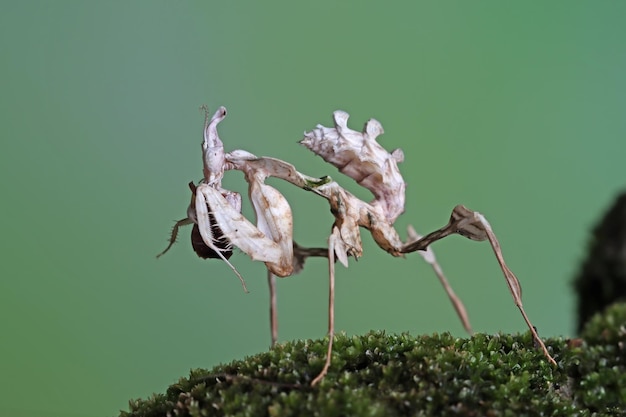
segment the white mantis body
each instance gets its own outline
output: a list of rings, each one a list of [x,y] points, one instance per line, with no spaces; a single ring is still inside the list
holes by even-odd
[[[191,224],[198,229],[201,241],[192,235],[195,250],[202,257],[220,258],[227,263],[240,279],[245,289],[245,281],[228,259],[234,245],[254,260],[264,262],[268,271],[272,344],[277,341],[277,326],[275,276],[285,277],[301,271],[307,256],[323,256],[328,258],[329,272],[329,343],[324,366],[311,384],[315,385],[324,377],[330,367],[334,329],[334,302],[335,258],[347,267],[349,256],[360,257],[362,253],[360,227],[369,230],[378,245],[393,256],[419,251],[425,260],[431,264],[445,289],[467,331],[472,333],[464,306],[448,284],[428,245],[455,232],[473,240],[489,240],[513,297],[537,343],[551,363],[556,364],[530,322],[522,306],[519,281],[505,263],[497,240],[488,222],[481,214],[460,206],[455,207],[447,225],[421,238],[410,226],[407,242],[403,242],[392,225],[404,210],[405,184],[398,168],[404,157],[402,151],[398,149],[389,154],[375,139],[383,132],[381,124],[373,118],[367,122],[362,132],[353,131],[347,127],[349,115],[341,110],[334,113],[335,127],[329,128],[319,125],[313,130],[305,134],[302,144],[373,193],[374,199],[369,203],[362,201],[341,187],[329,177],[315,178],[300,173],[289,163],[274,158],[258,157],[242,149],[226,153],[217,131],[217,124],[226,117],[226,108],[220,107],[210,120],[205,121],[203,148],[204,178],[195,188],[191,183],[192,198],[187,217],[177,222],[172,232],[169,245],[159,256],[165,253],[175,241],[180,226]],[[289,204],[281,193],[263,182],[270,176],[282,179],[326,199],[335,218],[328,241],[328,248],[302,248],[293,241],[292,227],[293,219]],[[222,188],[221,180],[226,170],[240,170],[249,184],[249,194],[256,216],[256,226],[241,215],[241,198],[239,194]]]

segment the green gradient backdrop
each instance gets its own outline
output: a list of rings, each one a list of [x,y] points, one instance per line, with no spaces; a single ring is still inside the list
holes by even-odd
[[[191,251],[187,233],[166,257],[155,261],[174,219],[183,218],[189,197],[187,182],[201,178],[200,142],[203,118],[198,105],[227,106],[230,114],[219,128],[226,147],[287,159],[309,175],[330,174],[363,197],[368,195],[295,142],[316,123],[331,124],[331,112],[339,108],[352,113],[351,125],[358,130],[370,116],[382,121],[386,131],[379,141],[388,148],[403,147],[406,158],[402,168],[407,184],[407,211],[397,224],[402,233],[409,221],[424,233],[445,223],[454,204],[462,203],[487,215],[500,239],[508,261],[523,283],[526,308],[543,335],[572,335],[574,302],[569,282],[583,254],[588,229],[625,183],[626,85],[625,2],[526,2],[522,5],[497,2],[414,2],[410,5],[339,1],[293,2],[6,2],[0,13],[0,77],[2,229],[0,300],[0,415],[105,416],[126,408],[127,400],[160,391],[193,367],[207,367],[268,348],[267,291],[263,266],[240,254],[232,259],[247,279],[251,294],[244,294],[235,276],[220,262],[200,261]],[[435,277],[416,255],[396,260],[379,250],[365,234],[365,257],[337,273],[337,328],[352,334],[374,329],[420,333],[449,331],[463,336],[462,329]],[[465,301],[476,331],[526,331],[488,246],[455,237],[434,247],[457,292]],[[322,260],[311,260],[303,274],[279,282],[281,340],[322,337],[326,330],[327,270]],[[304,245],[323,245],[332,220],[324,201],[276,182],[293,204],[297,240]],[[229,174],[226,185],[246,192],[240,174]]]

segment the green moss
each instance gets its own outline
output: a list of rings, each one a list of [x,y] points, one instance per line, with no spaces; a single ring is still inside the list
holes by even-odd
[[[582,331],[581,335],[587,342],[595,344],[605,344],[618,345],[619,348],[626,344],[626,303],[616,303],[608,307],[605,311],[596,314],[587,322]]]
[[[356,415],[361,416],[453,415],[474,416],[559,416],[624,415],[623,408],[626,403],[626,355],[623,348],[626,305],[612,307],[604,316],[596,316],[585,329],[586,340],[547,339],[546,343],[558,363],[558,367],[552,367],[535,347],[529,334],[513,335],[492,335],[478,334],[470,338],[456,338],[447,333],[416,337],[405,334],[374,332],[359,336],[336,335],[331,369],[325,379],[315,388],[309,385],[323,364],[327,340],[295,341],[279,345],[269,351],[208,370],[198,369],[168,388],[166,393],[144,400],[130,401],[130,412],[122,412],[121,416],[284,416],[307,415],[330,416]]]

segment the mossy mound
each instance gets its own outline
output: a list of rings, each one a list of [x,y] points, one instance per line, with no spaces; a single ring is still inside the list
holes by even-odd
[[[577,311],[578,327],[579,332],[595,313],[603,310],[612,303],[626,300],[626,192],[622,192],[615,200],[612,205],[592,230],[586,250],[587,255],[573,283],[578,301]]]
[[[581,338],[590,343],[594,344],[615,345],[620,350],[626,347],[626,311],[626,303],[616,303],[606,308],[604,312],[594,315],[585,325],[581,333]]]
[[[130,412],[122,412],[121,417],[176,416],[433,416],[453,415],[474,416],[574,416],[625,415],[626,395],[626,332],[606,329],[623,329],[626,319],[626,305],[610,308],[605,316],[597,316],[586,329],[585,339],[547,339],[546,343],[559,366],[552,367],[534,345],[530,334],[512,335],[492,335],[478,334],[470,338],[457,338],[445,333],[426,336],[373,332],[360,336],[336,335],[331,371],[319,385],[312,388],[309,384],[323,364],[327,340],[288,342],[269,351],[208,370],[198,369],[169,388],[165,394],[157,394],[147,400],[130,401]]]

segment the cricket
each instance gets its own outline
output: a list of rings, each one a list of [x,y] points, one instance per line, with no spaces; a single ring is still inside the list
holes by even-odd
[[[474,241],[489,241],[514,301],[539,348],[550,363],[557,365],[523,309],[521,283],[505,263],[500,244],[489,223],[483,215],[462,205],[454,206],[448,224],[422,237],[409,225],[406,239],[402,240],[393,223],[405,210],[405,183],[398,166],[405,158],[400,148],[389,152],[376,141],[377,137],[384,133],[381,123],[374,119],[368,120],[361,132],[348,128],[349,114],[340,110],[333,112],[333,128],[319,125],[303,135],[302,145],[371,192],[373,199],[369,203],[361,200],[343,188],[329,176],[313,177],[301,173],[290,163],[270,157],[258,157],[244,150],[225,151],[216,126],[227,116],[226,107],[220,107],[209,119],[208,107],[202,106],[205,113],[204,138],[202,143],[203,165],[203,178],[198,184],[190,183],[191,199],[185,218],[176,222],[171,232],[168,246],[156,258],[166,253],[177,240],[180,226],[192,225],[191,241],[194,251],[202,258],[220,259],[229,266],[247,293],[245,280],[229,260],[235,247],[253,259],[265,263],[270,296],[270,323],[272,346],[278,341],[276,277],[288,277],[301,271],[308,257],[327,257],[329,285],[328,326],[328,346],[323,367],[311,382],[312,387],[324,378],[331,364],[334,334],[335,260],[347,267],[349,257],[360,258],[362,254],[361,228],[368,230],[379,247],[394,257],[416,252],[433,268],[467,332],[472,333],[468,315],[462,302],[450,286],[429,245],[455,233]],[[269,177],[275,177],[327,200],[333,217],[326,248],[309,248],[298,245],[293,238],[293,214],[287,199],[276,189],[264,182]],[[242,198],[240,193],[222,188],[224,172],[235,170],[243,173],[256,219],[255,225],[241,214]]]

